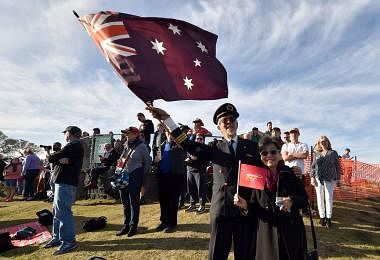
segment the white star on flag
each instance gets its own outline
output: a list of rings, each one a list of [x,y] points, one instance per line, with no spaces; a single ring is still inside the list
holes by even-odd
[[[196,68],[198,66],[201,67],[201,60],[200,62],[197,58],[194,60],[193,61],[195,65]]]
[[[151,42],[153,45],[152,49],[156,50],[157,51],[157,55],[158,54],[162,53],[160,54],[164,55],[164,50],[165,50],[167,49],[163,46],[163,42],[159,42],[156,38],[155,41],[156,42],[152,42],[151,40]]]
[[[185,87],[186,85],[188,90],[192,90],[192,86],[195,84],[192,83],[192,79],[189,79],[187,76],[183,79],[185,83],[184,82]]]
[[[197,47],[201,49],[202,53],[203,52],[209,53],[208,52],[206,48],[205,45],[201,44],[203,43],[199,41],[198,43],[197,41]]]
[[[181,35],[181,30],[178,29],[178,27],[173,25],[174,24],[169,24],[169,25],[168,29],[172,31],[174,35],[176,34]]]

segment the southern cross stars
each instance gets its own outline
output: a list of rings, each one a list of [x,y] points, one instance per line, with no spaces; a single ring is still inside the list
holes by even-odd
[[[201,67],[201,60],[200,62],[197,58],[194,60],[193,61],[195,65],[196,68],[198,66]]]
[[[151,42],[153,46],[152,49],[156,50],[158,55],[159,54],[162,53],[160,54],[164,55],[164,50],[165,50],[167,49],[163,46],[163,42],[159,42],[156,38],[154,43],[152,40]]]
[[[204,46],[200,40],[199,42],[195,42],[197,43],[197,47],[201,49],[202,53],[204,52],[208,53],[207,48],[206,50],[205,44]]]
[[[174,35],[176,34],[181,35],[181,30],[178,29],[178,27],[171,24],[170,23],[168,29],[172,31]]]
[[[183,79],[185,83],[183,84],[186,86],[188,90],[192,90],[192,86],[195,84],[192,83],[192,79],[189,79],[187,76]]]

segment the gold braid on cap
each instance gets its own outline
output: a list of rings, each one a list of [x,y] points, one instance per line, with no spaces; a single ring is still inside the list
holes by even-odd
[[[234,109],[232,105],[228,104],[226,107],[227,111],[234,111]]]
[[[179,144],[183,142],[183,141],[187,139],[187,135],[183,133],[182,133],[177,137],[175,139],[176,143]]]

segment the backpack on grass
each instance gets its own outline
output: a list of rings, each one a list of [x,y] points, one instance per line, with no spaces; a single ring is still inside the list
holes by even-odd
[[[107,218],[104,216],[100,216],[102,217],[92,218],[86,221],[83,221],[82,226],[83,230],[89,232],[101,229],[105,227],[107,222]]]
[[[49,210],[45,209],[42,210],[37,212],[36,214],[38,217],[38,221],[40,224],[45,226],[52,225],[53,221],[53,215]]]

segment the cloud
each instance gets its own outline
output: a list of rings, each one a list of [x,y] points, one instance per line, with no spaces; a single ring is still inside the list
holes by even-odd
[[[155,104],[168,110],[177,122],[191,124],[193,118],[199,116],[206,122],[206,126],[217,135],[218,131],[212,123],[212,116],[217,107],[227,101],[235,104],[240,112],[239,131],[248,131],[254,125],[263,130],[269,119],[283,130],[296,126],[300,128],[302,140],[311,145],[319,135],[326,134],[332,139],[334,148],[340,151],[348,145],[352,151],[369,161],[378,161],[379,148],[372,144],[380,142],[376,132],[380,127],[379,103],[380,29],[380,4],[376,1],[253,1],[249,0],[176,1],[129,1],[125,2],[93,0],[77,1],[35,1],[20,2],[14,1],[3,1],[0,17],[3,27],[2,47],[0,51],[0,65],[3,69],[0,73],[0,127],[8,136],[29,139],[37,143],[54,142],[64,127],[75,123],[90,132],[93,127],[100,127],[104,133],[109,130],[117,131],[130,125],[137,125],[136,113],[144,110],[145,105],[132,94],[114,73],[71,12],[74,8],[80,15],[103,10],[116,10],[144,16],[171,17],[188,21],[219,35],[217,56],[224,64],[228,72],[230,95],[228,99],[212,101],[184,101],[172,102],[156,101]]]

